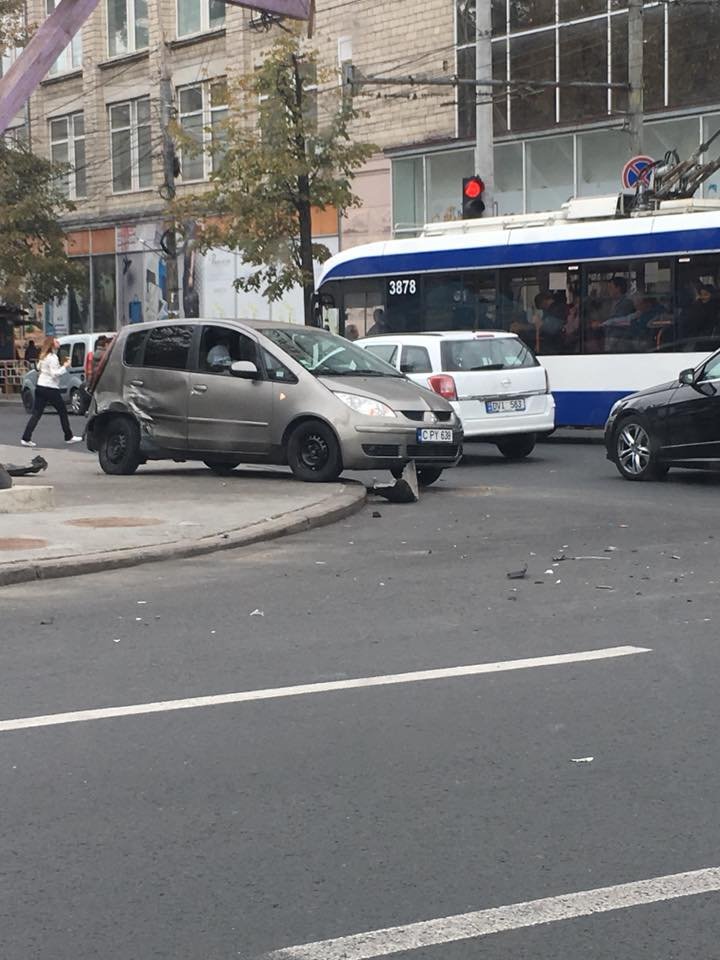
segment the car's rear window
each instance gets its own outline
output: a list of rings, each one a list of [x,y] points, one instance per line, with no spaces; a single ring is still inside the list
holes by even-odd
[[[453,372],[496,370],[514,368],[533,367],[539,365],[533,353],[520,339],[508,338],[471,338],[464,340],[445,340],[441,344],[442,371]]]

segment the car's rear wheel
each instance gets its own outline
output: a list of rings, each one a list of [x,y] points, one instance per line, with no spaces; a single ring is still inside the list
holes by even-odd
[[[34,405],[34,398],[32,392],[28,389],[23,389],[22,392],[21,397],[24,409],[28,414],[32,413]]]
[[[423,466],[416,469],[418,483],[420,487],[427,487],[434,483],[439,479],[443,472],[443,468],[439,467]]]
[[[310,482],[332,482],[338,478],[343,469],[340,446],[333,430],[326,424],[317,420],[308,420],[299,424],[292,430],[287,443],[287,461],[294,475],[299,479]]]
[[[652,479],[660,479],[666,475],[669,469],[668,465],[658,462],[657,443],[643,417],[631,416],[621,421],[616,430],[614,445],[614,459],[618,470],[625,479],[636,481]]]
[[[218,460],[205,460],[204,463],[214,474],[221,476],[228,476],[232,474],[241,461],[237,460],[220,461]]]
[[[112,475],[129,475],[135,472],[141,460],[139,430],[136,423],[127,417],[113,417],[103,428],[99,444],[98,453],[100,466],[105,473]]]
[[[534,449],[536,442],[536,436],[534,433],[506,438],[498,442],[497,446],[501,454],[508,460],[519,460],[528,456]]]

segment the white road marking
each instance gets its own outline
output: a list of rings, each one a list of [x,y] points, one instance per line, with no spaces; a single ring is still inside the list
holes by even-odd
[[[337,691],[503,672],[530,668],[609,659],[647,652],[651,652],[650,648],[630,646],[618,646],[608,648],[542,657],[452,667],[405,673],[306,684],[166,701],[144,703],[115,707],[98,708],[0,721],[0,732],[89,721],[222,705],[253,701],[258,701]]]
[[[285,948],[266,954],[264,960],[370,960],[402,952],[590,915],[651,904],[678,898],[720,891],[720,867],[700,870],[552,897],[358,934],[351,936]]]

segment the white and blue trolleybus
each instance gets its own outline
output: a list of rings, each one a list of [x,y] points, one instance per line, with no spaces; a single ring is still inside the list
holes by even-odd
[[[509,330],[515,332],[537,353],[548,372],[556,403],[556,426],[602,427],[613,403],[628,393],[676,378],[680,370],[694,365],[720,344],[720,201],[691,199],[662,201],[653,211],[623,212],[624,196],[573,199],[555,212],[428,224],[418,237],[366,244],[344,251],[325,262],[316,293],[326,323],[349,338],[386,333],[458,330]]]

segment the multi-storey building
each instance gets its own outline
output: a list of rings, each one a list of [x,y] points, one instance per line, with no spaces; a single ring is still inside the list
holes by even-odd
[[[29,139],[34,150],[72,166],[65,185],[77,208],[67,220],[71,253],[87,266],[87,293],[71,292],[65,301],[47,308],[47,318],[57,331],[108,330],[125,323],[157,317],[166,310],[165,281],[163,172],[160,85],[163,58],[173,79],[178,124],[189,134],[210,141],[227,113],[227,80],[252,68],[272,37],[253,12],[215,0],[103,0],[39,87],[9,135]],[[474,0],[317,0],[313,42],[334,80],[321,82],[316,96],[336,95],[343,63],[351,63],[366,77],[413,75],[418,83],[363,87],[356,98],[363,115],[355,126],[356,138],[376,143],[378,151],[354,181],[364,205],[341,217],[334,211],[317,211],[313,231],[333,250],[367,241],[417,233],[424,222],[459,217],[462,178],[474,172],[474,88],[424,86],[422,77],[475,77]],[[492,0],[492,53],[486,76],[508,81],[508,88],[480,89],[478,96],[493,98],[495,177],[494,210],[505,213],[554,209],[570,197],[618,191],[621,168],[630,155],[627,90],[608,85],[628,83],[627,0]],[[652,1],[645,6],[645,152],[657,158],[670,149],[686,156],[720,127],[720,97],[711,81],[720,52],[720,4],[690,0]],[[236,294],[231,281],[244,269],[239,254],[218,250],[201,259],[188,250],[180,259],[181,306],[185,315],[238,313],[301,319],[301,299],[292,295],[271,306],[258,296]],[[209,156],[182,156],[177,191],[198,190],[211,174]],[[38,21],[53,7],[53,0],[28,0],[28,19]],[[720,177],[704,184],[705,195],[716,196]],[[602,86],[566,87],[570,80],[593,80]]]

